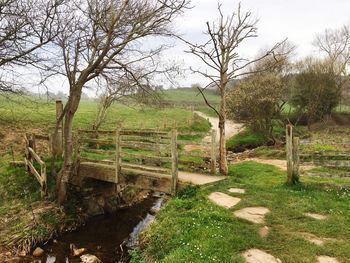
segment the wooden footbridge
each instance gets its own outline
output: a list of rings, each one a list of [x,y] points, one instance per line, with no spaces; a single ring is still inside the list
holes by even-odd
[[[179,165],[186,165],[199,170],[211,172],[215,174],[216,160],[216,145],[215,141],[216,135],[215,130],[210,131],[209,133],[199,132],[178,133],[177,130],[166,131],[148,130],[123,130],[118,128],[114,131],[105,131],[83,130],[78,130],[78,143],[76,149],[76,158],[77,172],[78,176],[92,178],[103,181],[146,189],[161,191],[166,193],[173,194],[179,189],[186,185],[186,178],[185,173],[180,172],[180,181],[178,169]],[[182,150],[185,145],[195,145],[203,150],[186,151]],[[205,136],[210,136],[211,141],[205,143],[199,139]],[[191,161],[190,158],[199,158],[200,162]],[[187,156],[187,158],[179,158],[179,156]],[[192,139],[197,137],[197,141]]]

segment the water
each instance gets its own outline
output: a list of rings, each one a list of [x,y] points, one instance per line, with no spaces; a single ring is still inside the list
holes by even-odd
[[[103,215],[94,217],[89,220],[85,226],[73,232],[63,234],[57,239],[42,247],[46,251],[45,255],[39,258],[28,257],[21,261],[22,263],[32,262],[34,259],[41,263],[70,263],[81,262],[79,257],[73,257],[70,252],[70,244],[74,244],[78,248],[85,248],[88,250],[83,254],[91,254],[97,256],[103,263],[114,263],[119,260],[123,259],[127,261],[128,257],[127,249],[137,249],[139,246],[138,236],[155,217],[148,212],[153,208],[160,208],[163,199],[161,198],[148,198],[139,204],[129,208],[119,210],[116,214],[110,215]]]

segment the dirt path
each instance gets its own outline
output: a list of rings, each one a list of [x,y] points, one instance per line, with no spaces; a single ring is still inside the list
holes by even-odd
[[[235,123],[234,122],[230,120],[226,120],[225,129],[225,134],[226,140],[230,138],[239,132],[243,129],[243,124]],[[219,119],[215,117],[211,117],[201,112],[195,111],[195,113],[201,117],[202,117],[209,120],[209,121],[212,125],[212,128],[216,130],[217,131],[217,135],[216,140],[218,143],[219,139],[219,131],[218,129]],[[209,137],[204,137],[203,141],[211,141],[210,135]]]

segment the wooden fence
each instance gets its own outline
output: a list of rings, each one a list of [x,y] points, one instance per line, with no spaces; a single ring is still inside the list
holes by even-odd
[[[36,135],[32,133],[26,133],[24,137],[25,145],[25,157],[24,159],[26,170],[30,176],[34,175],[40,184],[41,186],[41,196],[43,197],[48,194],[47,193],[47,184],[46,165],[42,158],[36,153],[36,139],[40,139],[49,140],[49,136]],[[34,161],[36,161],[40,166],[40,173],[35,169],[34,165]]]
[[[130,183],[130,178],[123,176],[144,175],[144,178],[134,178],[134,184],[156,190],[162,190],[168,193],[175,193],[176,189],[178,173],[177,130],[168,132],[149,130],[124,130],[118,129],[115,131],[102,131],[78,130],[79,138],[76,156],[79,161],[79,165],[84,164],[103,166],[107,169],[115,169],[115,174],[112,178],[108,173],[104,174],[101,172],[98,174],[85,173],[94,178],[115,183],[126,184]],[[171,189],[159,189],[159,186],[154,184],[152,180],[148,180],[147,177],[169,178],[171,176]],[[95,158],[85,157],[92,154],[96,155]]]
[[[293,131],[292,126],[288,125],[286,133],[287,168],[287,182],[291,183],[294,177],[304,176],[313,177],[350,177],[350,140],[332,139],[334,138],[319,140],[315,140],[305,139],[301,140],[297,137],[293,137]],[[300,166],[311,166],[317,168],[321,167],[326,168],[327,171],[322,171],[318,170],[314,171],[306,171],[300,170]]]

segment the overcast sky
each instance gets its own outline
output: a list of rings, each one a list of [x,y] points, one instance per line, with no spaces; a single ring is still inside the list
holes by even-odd
[[[243,56],[254,57],[258,51],[264,48],[270,47],[277,42],[287,38],[297,46],[296,55],[295,59],[302,58],[309,55],[317,55],[316,49],[312,46],[312,42],[317,33],[321,33],[327,28],[338,28],[345,24],[350,24],[350,0],[245,0],[241,0],[241,6],[243,11],[250,11],[254,17],[258,18],[258,37],[244,43],[241,51]],[[218,13],[217,8],[218,2],[214,0],[192,0],[192,9],[185,12],[184,16],[176,21],[176,25],[177,31],[183,35],[183,37],[192,42],[199,43],[203,43],[205,39],[202,33],[206,28],[205,21],[214,22],[218,17]],[[188,49],[185,44],[178,43],[174,49],[168,54],[169,58],[180,60],[188,67],[190,66],[198,68],[202,65],[193,55],[184,53],[184,50]],[[207,80],[188,72],[185,77],[178,81],[181,86],[189,86],[194,83],[206,84]],[[227,0],[223,0],[219,2],[221,3],[224,14],[228,14],[237,9],[239,1]]]

